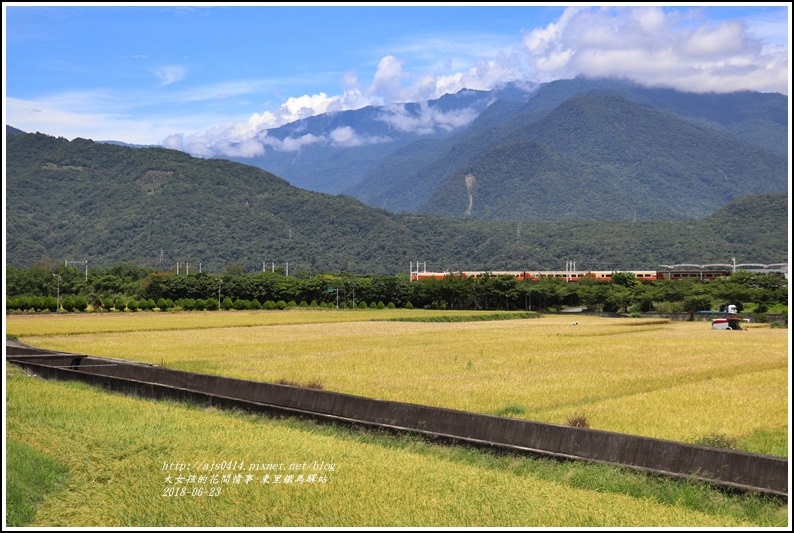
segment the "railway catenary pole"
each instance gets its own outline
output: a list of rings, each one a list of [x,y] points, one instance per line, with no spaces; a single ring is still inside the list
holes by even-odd
[[[87,278],[88,270],[87,265],[88,261],[87,260],[81,261],[69,260],[65,260],[65,266],[69,266],[69,263],[74,263],[84,265],[85,269],[85,279],[87,282]]]

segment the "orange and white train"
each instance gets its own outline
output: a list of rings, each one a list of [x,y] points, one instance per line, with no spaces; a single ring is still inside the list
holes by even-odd
[[[411,270],[411,281],[419,281],[425,279],[441,279],[452,276],[471,278],[487,275],[494,276],[511,276],[520,281],[538,281],[542,279],[558,279],[568,282],[577,282],[581,280],[611,281],[614,273],[619,272],[632,274],[640,281],[653,281],[667,279],[676,280],[690,278],[701,280],[713,280],[719,277],[731,275],[733,269],[724,269],[694,270],[679,269],[659,270],[630,270],[614,271],[610,270],[592,271],[563,270],[547,271],[442,271],[434,272]]]

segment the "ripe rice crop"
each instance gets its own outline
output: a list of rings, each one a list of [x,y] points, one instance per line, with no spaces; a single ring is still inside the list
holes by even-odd
[[[178,329],[211,329],[229,327],[247,327],[269,325],[358,322],[362,321],[409,320],[449,316],[453,313],[443,311],[392,309],[368,310],[328,310],[252,311],[172,312],[143,312],[64,314],[19,314],[6,316],[9,333],[21,336],[144,331],[158,331]],[[455,311],[454,315],[464,317],[476,317],[511,314],[504,313],[465,311]],[[511,313],[518,316],[522,313]]]
[[[563,424],[575,415],[585,417],[591,428],[689,442],[717,433],[744,443],[745,450],[786,456],[788,431],[788,395],[787,330],[759,327],[743,331],[713,331],[707,322],[674,322],[651,319],[612,319],[582,316],[573,327],[568,317],[556,316],[533,319],[471,322],[401,322],[376,320],[406,315],[402,310],[365,312],[280,312],[103,315],[27,317],[7,316],[8,331],[27,343],[46,348],[160,364],[171,368],[269,382],[310,383],[329,391]],[[411,311],[421,317],[427,311]]]
[[[171,402],[159,402],[109,393],[82,384],[47,381],[19,374],[7,377],[7,436],[56,460],[70,470],[66,485],[43,502],[29,527],[389,527],[494,526],[547,527],[551,526],[718,527],[780,526],[786,523],[785,505],[751,496],[731,496],[700,484],[663,480],[602,465],[584,465],[508,456],[500,457],[459,447],[436,446],[410,437],[390,437],[298,421],[198,408]]]

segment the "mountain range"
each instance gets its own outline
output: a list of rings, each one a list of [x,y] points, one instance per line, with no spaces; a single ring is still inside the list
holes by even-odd
[[[89,268],[110,266],[130,262],[167,271],[179,264],[194,271],[217,272],[234,265],[251,272],[276,266],[293,274],[346,271],[351,273],[388,274],[407,273],[410,262],[420,261],[431,270],[561,270],[567,260],[575,260],[579,269],[655,269],[661,264],[730,262],[784,262],[788,254],[788,196],[785,191],[742,195],[702,219],[652,221],[637,216],[636,220],[481,220],[471,217],[392,212],[365,204],[350,196],[304,190],[265,170],[228,160],[196,158],[179,151],[162,148],[138,148],[77,138],[71,141],[39,133],[25,133],[6,128],[6,264],[24,268],[40,262],[88,261]],[[534,146],[533,158],[551,148]],[[587,197],[587,189],[578,188],[576,194]]]
[[[428,102],[375,107],[316,116],[261,132],[258,138],[266,152],[261,156],[228,158],[267,170],[306,190],[352,196],[369,205],[393,212],[408,212],[478,219],[533,222],[572,220],[659,220],[703,218],[741,195],[788,191],[788,103],[785,95],[751,92],[695,94],[668,89],[652,89],[621,80],[576,78],[541,84],[508,84],[489,91],[466,90]]]

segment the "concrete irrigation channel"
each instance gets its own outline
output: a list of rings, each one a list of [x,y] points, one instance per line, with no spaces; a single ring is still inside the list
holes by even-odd
[[[51,379],[84,381],[114,391],[151,398],[180,400],[227,409],[241,409],[278,416],[297,416],[322,421],[419,434],[442,441],[462,443],[509,452],[567,460],[578,460],[615,465],[660,475],[699,480],[733,490],[762,493],[788,499],[789,459],[598,430],[558,425],[364,397],[286,385],[258,382],[168,369],[160,366],[73,353],[49,351],[6,342],[6,360],[22,367],[32,374]]]

